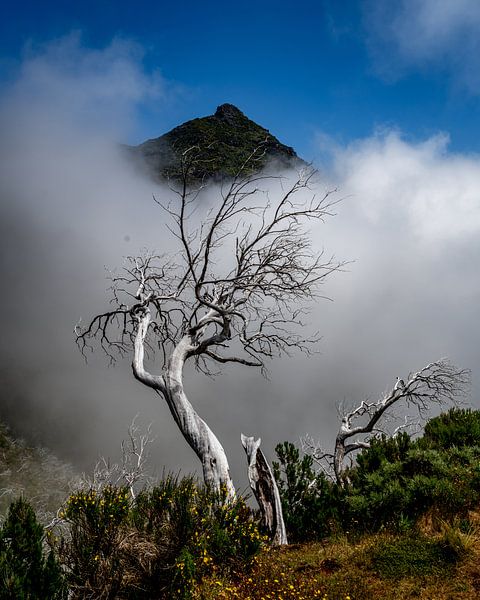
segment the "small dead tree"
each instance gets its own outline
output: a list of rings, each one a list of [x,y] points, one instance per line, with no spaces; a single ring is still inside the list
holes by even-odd
[[[259,505],[262,516],[262,520],[263,524],[269,532],[274,545],[284,545],[288,544],[287,536],[280,496],[276,482],[271,469],[263,453],[260,449],[261,439],[256,440],[252,437],[245,436],[242,432],[241,437],[241,441],[247,455],[248,469],[248,477],[251,488]]]
[[[152,478],[147,474],[148,448],[155,440],[150,423],[143,433],[136,421],[137,415],[128,428],[128,438],[121,441],[122,458],[120,463],[111,461],[103,456],[95,465],[92,476],[83,475],[78,485],[80,489],[85,487],[99,491],[107,485],[119,485],[128,487],[131,497],[135,500],[137,488],[149,482]]]
[[[244,176],[250,164],[258,158],[258,151],[253,154],[235,177],[218,189],[215,201],[205,196],[209,190],[205,185],[189,186],[196,168],[195,150],[191,149],[184,154],[181,186],[172,189],[176,199],[167,205],[157,201],[166,213],[171,236],[178,246],[170,255],[150,254],[128,258],[123,272],[112,277],[112,309],[96,316],[84,329],[77,328],[77,341],[83,353],[97,341],[112,360],[133,350],[133,373],[136,379],[162,396],[168,405],[174,420],[188,443],[201,461],[205,482],[215,488],[225,487],[230,498],[235,494],[224,449],[216,436],[190,403],[183,385],[183,375],[186,362],[192,359],[199,370],[212,375],[212,364],[236,363],[265,370],[265,361],[277,355],[295,350],[309,351],[316,338],[305,338],[299,332],[303,325],[304,304],[317,294],[319,284],[341,265],[332,258],[326,258],[312,248],[305,226],[310,221],[322,221],[329,215],[334,204],[328,192],[318,199],[312,190],[315,171],[306,169],[292,182],[280,177],[261,174]],[[155,350],[160,358],[156,375],[145,367],[145,354]],[[213,206],[202,218],[198,217],[204,206]],[[268,186],[277,188],[269,195]]]
[[[407,406],[415,407],[419,418],[425,419],[433,405],[458,404],[468,388],[470,377],[469,370],[460,369],[443,359],[429,364],[417,372],[410,373],[406,382],[399,378],[391,389],[383,394],[378,400],[371,402],[363,401],[355,408],[343,414],[340,427],[336,437],[333,453],[325,452],[309,438],[305,438],[302,442],[304,450],[310,453],[325,472],[332,468],[337,483],[344,485],[345,458],[352,453],[370,446],[370,440],[380,433],[386,433],[381,427],[381,421],[385,421],[391,413],[392,407],[404,401]],[[402,425],[394,430],[394,434],[412,425],[412,421],[407,417]]]

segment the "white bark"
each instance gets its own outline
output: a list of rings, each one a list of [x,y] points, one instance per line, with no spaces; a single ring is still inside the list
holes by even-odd
[[[344,415],[336,439],[333,461],[335,477],[338,483],[342,485],[345,481],[344,473],[345,469],[344,462],[346,456],[355,451],[370,447],[370,440],[373,434],[386,433],[378,428],[378,423],[393,406],[403,400],[407,403],[416,407],[420,415],[425,417],[433,404],[443,405],[449,403],[458,404],[469,384],[469,370],[459,369],[444,359],[430,363],[416,373],[410,373],[406,384],[398,377],[394,386],[375,402],[362,401],[359,406]],[[363,418],[367,420],[357,425],[353,424]],[[357,436],[367,436],[359,440]]]
[[[79,481],[79,488],[88,488],[101,491],[107,486],[128,486],[132,500],[136,498],[138,484],[144,485],[150,483],[152,479],[147,473],[146,465],[148,458],[148,445],[154,441],[151,431],[151,423],[143,434],[136,423],[136,416],[128,429],[128,439],[121,442],[122,458],[121,463],[113,462],[102,456],[95,466],[91,476],[83,474]]]
[[[111,361],[134,350],[132,368],[136,379],[162,395],[183,435],[200,459],[206,483],[218,489],[225,487],[228,498],[235,495],[224,450],[216,437],[190,404],[183,387],[183,368],[187,359],[192,359],[197,369],[211,375],[217,366],[233,363],[260,368],[265,373],[267,360],[296,349],[308,353],[319,337],[302,336],[305,306],[318,294],[320,286],[328,276],[344,264],[316,252],[304,228],[311,222],[329,216],[335,203],[328,192],[318,199],[310,186],[314,183],[315,171],[308,169],[300,171],[296,180],[287,184],[282,177],[259,174],[248,175],[258,156],[259,148],[252,153],[236,176],[225,183],[217,200],[201,219],[191,217],[197,209],[203,210],[199,195],[204,186],[190,187],[190,176],[197,164],[194,150],[184,152],[181,186],[172,190],[176,201],[165,204],[158,202],[170,219],[168,228],[180,244],[180,251],[174,255],[149,253],[139,257],[128,257],[124,269],[112,277],[112,309],[95,317],[86,328],[76,327],[77,341],[83,353],[96,338]],[[143,365],[146,348],[161,357],[161,375],[150,374]],[[261,188],[262,182],[275,184],[278,192],[270,199]]]
[[[175,347],[168,363],[165,377],[151,375],[144,368],[144,351],[145,339],[150,321],[150,312],[147,307],[138,317],[138,326],[134,349],[134,357],[132,365],[134,376],[144,384],[157,390],[162,394],[176,423],[185,439],[201,461],[205,483],[218,491],[225,491],[227,500],[235,498],[235,489],[230,475],[228,461],[224,450],[218,439],[202,418],[196,412],[186,396],[183,386],[183,369],[185,361],[195,348],[191,342],[190,336],[184,336]]]
[[[416,373],[410,373],[406,383],[397,377],[396,383],[377,400],[373,402],[362,401],[357,407],[343,414],[336,438],[333,452],[327,452],[309,436],[302,439],[303,450],[309,453],[326,475],[332,477],[341,485],[348,483],[345,473],[345,458],[356,451],[369,448],[372,437],[382,433],[394,437],[400,430],[410,428],[418,430],[420,417],[426,418],[432,405],[459,404],[469,386],[471,373],[465,369],[459,369],[443,358],[429,364]],[[414,406],[418,412],[418,418],[405,417],[405,422],[389,433],[378,425],[392,417],[391,407],[402,401],[408,406]]]
[[[164,395],[174,419],[188,443],[195,452],[201,461],[205,483],[214,489],[226,491],[228,500],[235,497],[235,489],[230,476],[228,461],[224,450],[218,439],[209,427],[193,408],[184,391],[183,384],[183,366],[188,355],[193,349],[188,336],[184,336],[174,350],[168,364],[166,378],[166,391]]]
[[[248,464],[248,476],[250,485],[261,510],[263,522],[270,534],[274,545],[286,545],[288,542],[279,492],[276,483],[269,465],[263,453],[260,449],[261,439],[255,440],[254,437],[248,437],[241,433],[241,440],[247,456]]]

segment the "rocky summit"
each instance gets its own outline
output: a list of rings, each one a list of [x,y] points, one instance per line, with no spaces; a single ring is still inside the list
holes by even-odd
[[[221,104],[212,115],[188,121],[157,138],[149,140],[135,147],[127,146],[127,151],[156,179],[180,179],[182,172],[182,155],[187,149],[194,148],[195,156],[195,165],[192,171],[192,179],[233,177],[237,174],[252,153],[257,150],[256,160],[249,162],[246,170],[241,172],[248,174],[259,171],[268,164],[273,163],[280,168],[304,164],[303,160],[299,158],[293,148],[283,144],[266,129],[250,119],[235,106],[231,104]]]

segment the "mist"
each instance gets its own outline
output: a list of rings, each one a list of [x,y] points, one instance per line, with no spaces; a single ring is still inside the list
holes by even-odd
[[[156,439],[151,449],[151,462],[158,475],[163,469],[188,472],[198,469],[197,460],[181,436],[163,400],[134,380],[128,358],[111,368],[100,352],[90,355],[86,364],[75,344],[74,325],[108,308],[108,269],[121,268],[124,256],[137,254],[146,248],[163,252],[174,248],[163,214],[151,197],[169,198],[170,192],[139,174],[124,158],[117,145],[134,135],[140,109],[146,102],[163,102],[169,86],[158,74],[145,73],[139,48],[120,40],[101,50],[83,48],[79,36],[74,35],[28,52],[12,80],[2,85],[0,102],[1,276],[3,287],[1,302],[1,374],[3,386],[0,417],[29,442],[45,445],[80,469],[90,469],[100,454],[115,459],[134,415],[143,426],[151,422]],[[480,251],[480,156],[450,154],[445,133],[420,142],[408,141],[397,131],[384,131],[345,147],[330,140],[323,152],[329,159],[319,166],[323,178],[318,191],[338,187],[337,216],[311,230],[315,246],[352,263],[327,281],[321,291],[332,300],[321,299],[312,307],[309,326],[323,335],[316,355],[287,357],[271,363],[269,380],[252,368],[228,365],[214,381],[188,368],[186,389],[193,404],[225,446],[236,486],[246,486],[245,463],[239,432],[262,437],[264,451],[271,458],[276,443],[309,434],[331,445],[338,422],[337,405],[376,396],[402,376],[444,356],[473,373],[472,404],[478,406],[480,280],[478,274]]]

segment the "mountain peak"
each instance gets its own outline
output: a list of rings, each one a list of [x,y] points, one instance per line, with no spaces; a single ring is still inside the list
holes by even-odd
[[[284,145],[266,129],[250,119],[238,108],[234,104],[225,103],[218,106],[213,115],[193,119],[178,126],[160,137],[149,140],[129,150],[148,170],[155,179],[180,179],[182,170],[181,166],[182,156],[186,150],[195,146],[199,148],[198,161],[192,179],[234,177],[254,151],[262,146],[262,156],[249,166],[252,173],[260,170],[273,160],[282,168],[289,167],[304,163],[291,147]]]
[[[232,104],[226,103],[217,107],[214,117],[230,123],[234,122],[240,118],[247,119],[243,112],[234,105]]]

